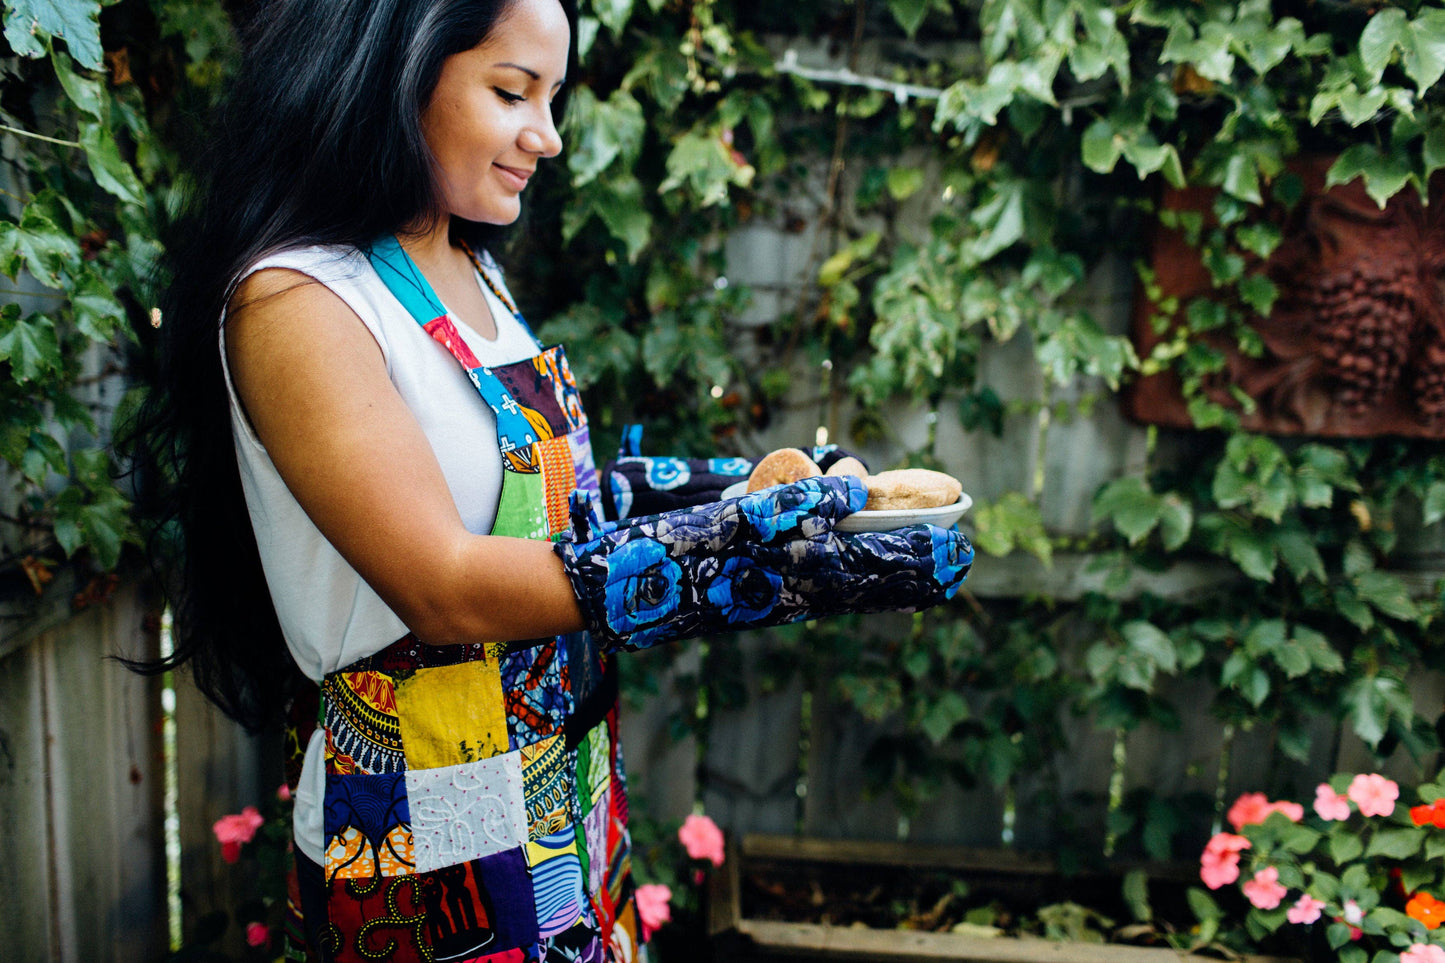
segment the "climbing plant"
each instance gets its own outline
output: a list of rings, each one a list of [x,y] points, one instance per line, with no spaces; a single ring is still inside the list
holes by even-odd
[[[1445,10],[1438,2],[1317,0],[804,0],[782,5],[710,0],[584,0],[564,155],[535,180],[526,223],[503,254],[530,317],[574,355],[604,457],[625,421],[645,421],[655,451],[752,453],[769,426],[805,406],[840,444],[902,451],[901,462],[937,465],[940,424],[982,440],[1031,418],[1042,445],[1052,424],[1088,417],[1142,374],[1171,370],[1184,386],[1196,432],[1150,431],[1145,461],[1095,492],[1088,532],[1051,531],[1040,508],[1041,479],[983,497],[969,517],[983,567],[1010,554],[1090,556],[1107,577],[1083,600],[961,601],[908,622],[873,620],[776,632],[769,663],[893,730],[870,757],[875,780],[915,810],[947,777],[1015,790],[1066,743],[1060,720],[1073,713],[1118,736],[1177,719],[1177,687],[1208,686],[1226,735],[1269,726],[1287,759],[1311,758],[1313,719],[1339,717],[1382,758],[1402,747],[1425,765],[1440,748],[1438,707],[1415,707],[1405,685],[1412,668],[1440,659],[1438,595],[1401,577],[1402,531],[1445,519],[1445,453],[1438,444],[1385,437],[1346,442],[1279,439],[1242,430],[1238,409],[1200,390],[1224,362],[1203,335],[1225,332],[1246,352],[1259,350],[1246,318],[1270,311],[1280,292],[1251,267],[1281,243],[1263,201],[1298,198],[1287,161],[1304,152],[1333,151],[1332,184],[1360,178],[1375,200],[1423,188],[1445,161]],[[5,0],[0,148],[6,161],[0,259],[9,287],[0,316],[0,453],[10,468],[4,555],[37,581],[65,555],[108,570],[134,537],[123,489],[115,487],[97,378],[145,352],[158,232],[175,203],[189,121],[223,86],[235,52],[227,10],[213,0]],[[760,294],[729,275],[728,238],[757,222],[811,237],[805,283],[769,318],[748,315]],[[1108,842],[1167,856],[1222,800],[1161,800],[1115,788]],[[1138,282],[1167,336],[1146,355],[1088,308],[1084,290],[1104,256],[1140,259]],[[1213,280],[1214,296],[1184,303],[1164,296],[1141,258],[1148,229],[1159,220],[1188,236]],[[1134,589],[1140,575],[1188,563],[1223,570],[1226,588],[1178,599]],[[1022,347],[1036,369],[1037,396],[1007,400],[980,362],[1003,344]],[[714,706],[743,697],[727,673],[728,647],[715,645],[696,688]],[[1214,189],[1208,220],[1159,210],[1164,186]],[[906,442],[892,427],[898,409],[931,412],[924,442]]]

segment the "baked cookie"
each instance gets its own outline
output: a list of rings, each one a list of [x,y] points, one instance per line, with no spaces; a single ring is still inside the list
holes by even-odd
[[[900,469],[877,473],[866,478],[869,494],[865,509],[869,511],[932,508],[953,504],[958,501],[962,493],[961,483],[949,474],[925,469]]]
[[[783,448],[770,453],[757,463],[749,477],[747,491],[752,492],[777,485],[788,484],[802,479],[822,475],[821,469],[801,450],[796,448]]]

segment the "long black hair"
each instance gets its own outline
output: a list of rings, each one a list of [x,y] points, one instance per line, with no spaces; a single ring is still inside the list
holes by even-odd
[[[150,392],[129,434],[136,474],[138,514],[152,526],[151,549],[172,604],[175,646],[169,658],[131,666],[154,673],[189,663],[196,685],[228,715],[253,731],[279,720],[297,673],[286,649],[266,584],[240,484],[219,346],[220,318],[238,275],[269,252],[308,244],[363,246],[380,236],[436,222],[445,209],[420,121],[446,58],[481,44],[515,0],[272,0],[253,9],[242,38],[242,65],[210,128],[183,210],[167,231],[160,330],[146,376]],[[480,247],[495,241],[496,228],[452,219],[452,232]],[[575,34],[576,17],[572,0],[561,0]],[[568,76],[574,77],[576,51],[572,44]],[[564,105],[560,94],[552,107],[559,115]]]

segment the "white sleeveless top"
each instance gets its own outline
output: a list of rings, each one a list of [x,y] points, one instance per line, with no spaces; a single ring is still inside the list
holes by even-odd
[[[266,580],[287,646],[303,673],[314,680],[377,652],[408,633],[407,627],[323,536],[289,491],[243,412],[227,367],[223,323],[220,350],[230,401],[231,425],[242,485]],[[286,268],[309,276],[325,285],[353,310],[381,348],[389,377],[430,441],[466,529],[479,535],[491,531],[500,495],[503,469],[497,443],[495,418],[455,358],[425,332],[390,292],[359,250],[337,247],[307,247],[271,255],[251,266],[238,280],[264,268]],[[510,310],[477,278],[499,330],[496,341],[488,341],[452,316],[464,341],[483,365],[502,365],[535,356],[539,346]],[[313,861],[323,862],[321,797],[325,786],[320,739],[308,746],[294,811],[298,847]],[[295,319],[296,336],[305,337],[306,318]],[[490,278],[501,287],[500,271],[490,271]]]

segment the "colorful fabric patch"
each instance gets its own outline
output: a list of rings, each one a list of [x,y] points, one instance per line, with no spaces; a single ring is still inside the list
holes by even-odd
[[[558,734],[520,749],[529,830],[528,838],[535,841],[570,828],[571,822],[570,805],[572,786],[569,757],[563,738]]]
[[[569,429],[574,430],[588,426],[585,411],[582,404],[580,391],[573,376],[565,353],[561,346],[554,346],[545,350],[541,358],[546,364],[556,396],[557,403],[567,419]]]
[[[386,862],[391,866],[393,858],[403,872],[409,872],[411,859],[408,844],[403,841],[410,823],[407,789],[404,774],[339,776],[328,774],[323,818],[324,834],[328,843],[326,855],[326,877],[367,875],[365,863],[368,859],[381,860],[381,853],[387,853]],[[340,846],[333,847],[332,841],[340,838]]]
[[[420,670],[396,685],[396,702],[407,765],[413,769],[429,769],[457,765],[503,754],[510,749],[499,662],[489,658],[460,665]]]
[[[591,498],[598,517],[602,517],[603,506],[599,487],[599,475],[590,445],[590,430],[584,426],[569,433],[567,437],[571,448],[576,480],[575,487],[587,493]]]
[[[610,808],[606,797],[583,818],[581,825],[585,854],[590,859],[587,868],[587,892],[594,895],[604,891],[605,877],[608,827],[610,816]]]
[[[491,368],[492,375],[501,381],[507,391],[519,405],[536,413],[547,425],[545,437],[563,435],[571,429],[558,400],[558,393],[552,385],[554,366],[549,363],[548,355],[544,352],[526,360]]]
[[[418,885],[428,916],[427,933],[437,962],[506,958],[507,953],[520,953],[520,947],[532,945],[540,937],[534,920],[532,884],[522,852],[514,849],[481,859],[418,875]]]
[[[495,522],[491,531],[492,535],[537,539],[548,539],[549,530],[542,476],[540,472],[526,474],[513,471],[504,472],[502,490]]]
[[[543,940],[536,948],[532,957],[538,963],[603,963],[606,959],[603,944],[597,931],[591,926],[580,924],[565,932]]]
[[[520,753],[511,752],[475,762],[438,769],[410,770],[406,773],[417,872],[427,872],[460,862],[473,860],[522,845],[528,839]]]
[[[467,963],[528,963],[529,958],[526,951],[520,948],[516,948],[474,958]]]
[[[358,661],[354,666],[382,672],[399,681],[422,669],[461,664],[491,657],[494,650],[505,649],[505,644],[481,643],[446,645],[428,645],[409,634],[376,654]]]
[[[606,877],[606,888],[614,906],[621,903],[624,883],[630,883],[631,867],[630,858],[631,846],[624,816],[619,818],[619,804],[625,808],[625,800],[620,793],[615,791],[609,794],[609,813],[606,856],[607,860]]]
[[[501,683],[505,696],[507,719],[514,749],[537,741],[558,730],[570,711],[568,692],[568,669],[558,645],[550,639],[541,644],[509,651],[500,662]]]
[[[329,734],[328,772],[374,774],[400,772],[406,765],[401,749],[401,736],[392,679],[384,673],[373,671],[332,673],[322,683],[323,718]]]
[[[325,856],[329,876],[333,878],[363,879],[377,876],[390,877],[410,874],[414,868],[412,837],[408,827],[399,825],[393,827],[377,847],[358,827],[348,827],[328,840]]]
[[[584,810],[589,813],[602,797],[610,784],[610,735],[605,722],[593,728],[585,741],[586,758],[579,750],[578,764],[579,772],[584,764],[588,767],[587,783],[590,793],[590,798],[578,798]]]
[[[642,943],[635,902],[628,896],[627,900],[608,935],[608,941],[612,959],[618,963],[629,963],[644,958],[641,951]]]
[[[414,875],[386,879],[378,878],[370,880],[338,879],[331,881],[328,899],[328,924],[322,927],[323,938],[333,945],[333,954],[325,954],[339,963],[373,963],[377,960],[418,961],[430,959],[430,951],[425,932],[426,913],[418,892]]]
[[[480,392],[496,416],[499,448],[504,457],[513,452],[521,452],[543,438],[550,437],[555,433],[543,414],[518,400],[496,376],[501,369],[478,368],[471,372]]]
[[[545,502],[550,536],[555,536],[569,530],[568,499],[575,486],[575,473],[570,446],[565,437],[556,437],[541,441],[536,446],[542,470]]]
[[[583,892],[581,869],[574,832],[569,828],[528,843],[526,849],[534,887],[539,934],[544,938],[563,933],[574,926],[582,917],[585,897]]]

